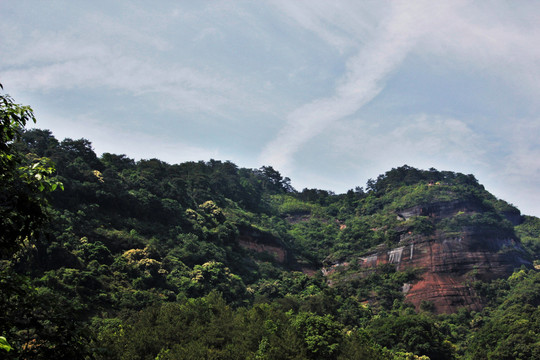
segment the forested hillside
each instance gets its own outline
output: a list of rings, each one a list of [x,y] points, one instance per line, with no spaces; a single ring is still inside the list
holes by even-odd
[[[127,156],[106,153],[98,157],[88,140],[57,139],[47,130],[24,130],[25,122],[32,120],[31,109],[23,109],[3,96],[2,115],[1,181],[2,241],[0,312],[0,356],[9,359],[409,359],[425,356],[431,359],[540,359],[540,275],[534,266],[540,259],[540,218],[521,215],[518,209],[488,193],[473,175],[400,166],[342,195],[319,189],[294,190],[289,179],[268,165],[259,169],[240,168],[232,162],[215,160],[169,164],[157,159],[135,161]],[[467,293],[426,297],[421,291],[433,274]],[[413,255],[425,252],[447,254],[451,241],[465,245],[437,263],[413,262]],[[452,303],[438,303],[452,295]]]

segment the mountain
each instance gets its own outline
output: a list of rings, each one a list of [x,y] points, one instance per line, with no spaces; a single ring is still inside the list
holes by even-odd
[[[2,261],[4,296],[1,300],[5,310],[3,331],[29,355],[46,348],[54,353],[64,347],[106,358],[176,358],[206,356],[217,351],[224,358],[272,358],[322,358],[353,358],[363,348],[369,358],[406,358],[406,352],[443,359],[480,354],[484,345],[495,341],[490,336],[471,338],[472,334],[497,323],[484,309],[497,309],[505,299],[525,298],[512,313],[528,319],[540,300],[533,294],[540,279],[532,266],[540,259],[540,219],[522,215],[517,208],[493,196],[471,175],[433,169],[421,170],[406,165],[389,171],[342,195],[319,189],[293,190],[290,180],[269,166],[251,170],[217,160],[168,164],[157,159],[135,161],[126,156],[106,153],[98,157],[87,139],[58,141],[49,130],[25,130],[15,146],[17,153],[52,159],[64,190],[52,192],[48,202],[49,223],[11,258]],[[36,324],[28,338],[23,339],[20,330],[29,323]],[[525,336],[524,355],[537,350]],[[219,329],[220,335],[205,333]],[[534,329],[532,322],[522,329]],[[499,312],[508,316],[506,307]]]
[[[471,283],[476,280],[488,281],[510,276],[515,268],[532,266],[530,257],[524,249],[512,229],[511,220],[518,226],[520,221],[519,214],[515,210],[510,213],[497,213],[489,202],[484,203],[479,198],[474,198],[439,201],[435,198],[414,206],[396,211],[398,222],[393,228],[382,230],[376,228],[372,231],[395,231],[399,239],[396,244],[381,244],[373,251],[365,253],[355,259],[359,277],[364,273],[369,273],[384,264],[393,265],[397,271],[412,269],[417,270],[417,277],[409,282],[403,284],[404,298],[418,309],[427,304],[437,313],[453,313],[463,307],[479,312],[486,303],[476,292]],[[435,185],[428,183],[420,186],[425,186],[426,196],[431,190],[428,186],[442,186],[447,194],[456,190],[452,185],[439,183]],[[334,268],[347,269],[349,266],[338,263],[324,269],[326,273],[335,272]],[[415,226],[420,222],[425,229],[418,230]],[[332,278],[338,277],[333,273]]]
[[[169,165],[156,159],[134,162],[124,156],[105,154],[101,160],[94,154],[88,141],[67,139],[39,155],[50,155],[58,164],[59,174],[72,176],[64,179],[66,191],[56,194],[56,208],[80,213],[97,206],[102,214],[88,215],[101,220],[101,227],[93,232],[113,253],[119,245],[126,252],[135,246],[129,242],[122,247],[116,237],[110,238],[108,227],[118,231],[134,231],[148,238],[170,237],[171,228],[180,227],[179,233],[200,231],[199,240],[208,236],[203,229],[226,224],[237,234],[223,243],[214,243],[214,252],[221,252],[220,247],[227,246],[227,259],[212,253],[199,254],[200,260],[187,260],[188,266],[201,265],[202,259],[220,261],[233,268],[242,275],[246,270],[238,266],[257,269],[261,255],[276,266],[312,275],[323,272],[330,284],[368,275],[383,264],[393,265],[396,271],[415,272],[410,281],[401,284],[406,300],[419,309],[421,304],[428,303],[436,313],[453,312],[464,306],[472,310],[480,310],[485,303],[470,284],[476,280],[486,281],[509,276],[515,268],[532,266],[532,257],[523,248],[513,228],[522,222],[519,210],[487,192],[473,176],[432,169],[425,171],[405,166],[391,170],[368,183],[366,192],[360,188],[341,195],[317,189],[294,190],[278,171],[266,166],[259,170],[239,169],[233,163],[216,161]],[[56,143],[49,133],[27,132],[28,144],[44,149],[43,143]],[[221,212],[219,219],[209,218],[204,204],[216,207]],[[181,221],[165,220],[172,215],[182,218],[177,209],[187,209]],[[138,227],[131,230],[125,219],[133,219]],[[77,161],[86,167],[76,169]],[[116,217],[121,224],[110,223]],[[79,202],[70,206],[75,198]]]

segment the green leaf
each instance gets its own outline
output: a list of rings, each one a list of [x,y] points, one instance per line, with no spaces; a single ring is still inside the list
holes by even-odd
[[[0,349],[8,351],[8,352],[12,350],[12,348],[7,341],[6,337],[0,336]]]

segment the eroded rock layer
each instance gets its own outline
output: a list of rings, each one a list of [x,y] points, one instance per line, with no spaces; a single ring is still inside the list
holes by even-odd
[[[471,281],[480,280],[486,281],[510,275],[515,268],[522,265],[531,266],[518,239],[511,234],[505,234],[496,229],[477,228],[473,226],[463,228],[458,232],[448,232],[437,230],[431,235],[415,235],[409,232],[401,234],[399,243],[394,247],[379,246],[376,251],[366,254],[358,260],[363,270],[374,269],[381,264],[395,264],[396,270],[417,269],[419,273],[418,280],[403,286],[406,299],[418,309],[423,301],[433,304],[433,310],[437,313],[451,313],[462,307],[480,311],[483,305],[482,299],[477,295],[470,285]],[[414,216],[428,216],[435,225],[443,219],[459,214],[469,214],[481,212],[481,206],[474,203],[462,201],[432,204],[427,206],[419,206],[399,212],[398,216],[404,221]],[[335,264],[333,268],[327,268],[324,272],[328,274],[344,264]]]
[[[239,227],[239,235],[238,242],[241,247],[259,253],[265,253],[274,258],[278,263],[286,263],[289,261],[288,252],[283,244],[275,237],[269,234],[253,228],[251,227]]]
[[[518,242],[513,239],[492,238],[483,234],[464,234],[460,237],[450,238],[442,234],[429,237],[412,237],[396,248],[371,254],[362,258],[362,266],[368,268],[387,263],[396,265],[397,270],[403,270],[407,268],[420,269],[420,280],[403,287],[407,300],[419,307],[422,301],[428,301],[433,303],[436,313],[452,312],[463,306],[476,310],[481,309],[481,300],[466,283],[477,279],[488,280],[511,274],[514,268],[523,264],[531,264],[522,257],[522,250]]]

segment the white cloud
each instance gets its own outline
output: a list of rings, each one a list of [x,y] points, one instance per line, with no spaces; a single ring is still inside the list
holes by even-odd
[[[19,90],[42,91],[57,89],[68,90],[76,88],[94,88],[107,87],[113,90],[130,91],[134,96],[146,93],[158,93],[162,96],[167,98],[170,106],[181,106],[184,110],[216,112],[219,107],[228,104],[230,100],[228,95],[237,92],[233,85],[222,79],[204,74],[194,69],[180,67],[160,68],[129,57],[113,56],[100,58],[88,58],[58,62],[48,65],[5,71],[2,76],[5,83],[12,84]]]
[[[367,164],[375,164],[378,171],[383,172],[393,167],[405,164],[426,168],[436,166],[443,170],[455,169],[457,171],[469,172],[473,169],[486,166],[491,148],[488,139],[477,133],[463,121],[453,118],[442,117],[437,115],[419,114],[402,119],[384,119],[385,125],[381,126],[379,122],[359,121],[349,121],[337,125],[334,130],[335,137],[332,146],[338,149],[338,153],[347,154],[350,164],[356,163],[358,167]]]
[[[280,11],[299,25],[307,30],[312,32],[331,45],[343,52],[357,43],[357,32],[351,33],[351,31],[362,27],[367,27],[363,24],[366,17],[357,15],[359,14],[355,11],[359,8],[350,2],[344,10],[344,2],[314,1],[295,1],[277,0],[272,2]],[[355,26],[350,26],[353,21]]]
[[[530,3],[519,6],[506,2],[497,2],[483,3],[462,1],[445,12],[441,19],[441,24],[435,24],[423,38],[424,42],[419,46],[424,56],[435,56],[440,66],[466,66],[469,72],[483,72],[485,76],[493,76],[508,80],[515,85],[514,90],[524,89],[523,93],[533,91],[535,96],[540,95],[540,48],[534,45],[540,37],[540,16],[539,7]]]
[[[173,45],[170,41],[156,34],[157,30],[166,23],[166,14],[162,14],[157,21],[152,22],[148,22],[149,12],[139,13],[140,11],[134,11],[138,14],[133,22],[137,25],[120,22],[115,18],[103,14],[91,13],[85,16],[82,20],[87,28],[90,23],[95,31],[89,33],[78,35],[91,39],[95,37],[102,39],[110,39],[117,43],[122,43],[126,46],[148,46],[156,51],[160,51],[171,50]],[[154,24],[151,28],[144,24]]]
[[[526,119],[512,119],[505,123],[500,125],[500,135],[497,141],[498,153],[489,157],[489,165],[484,173],[486,181],[485,182],[487,189],[506,201],[514,203],[524,214],[540,215],[540,194],[537,187],[540,182],[540,145],[538,141],[538,134],[540,134],[540,118],[528,118]]]
[[[477,133],[465,122],[455,118],[426,114],[417,114],[401,118],[356,119],[352,118],[338,122],[327,129],[324,136],[320,135],[311,140],[304,149],[299,151],[298,157],[304,160],[287,174],[293,178],[293,184],[299,188],[312,187],[314,182],[332,190],[343,192],[356,186],[362,186],[369,177],[373,178],[391,169],[405,164],[424,169],[434,167],[438,169],[478,174],[479,169],[486,173],[490,165],[489,156],[494,150],[489,140],[482,135]],[[309,161],[317,164],[318,168],[308,165]]]
[[[224,108],[239,106],[235,103],[238,98],[251,98],[238,85],[236,81],[231,81],[209,71],[204,71],[172,63],[161,63],[157,61],[150,61],[104,43],[80,43],[79,39],[65,35],[57,37],[44,34],[40,37],[36,37],[33,43],[20,54],[8,54],[7,58],[11,58],[9,68],[2,72],[2,81],[19,91],[39,91],[107,88],[111,90],[126,91],[136,96],[150,93],[158,95],[161,104],[167,107],[184,111],[212,113],[219,116],[225,116]],[[250,99],[251,103],[261,106],[255,100]]]
[[[420,16],[419,8],[394,2],[392,11],[373,38],[363,45],[357,54],[349,58],[347,62],[347,71],[336,87],[334,95],[330,97],[316,100],[297,109],[288,115],[286,124],[273,141],[266,146],[260,157],[261,163],[271,164],[283,169],[287,169],[295,152],[310,139],[321,132],[330,124],[338,120],[353,114],[370,101],[381,91],[385,79],[401,62],[408,53],[426,24]]]
[[[117,154],[125,154],[137,160],[142,159],[156,158],[173,164],[188,161],[207,160],[212,158],[219,159],[224,156],[219,150],[200,147],[181,142],[176,139],[173,140],[166,136],[152,135],[145,132],[134,130],[115,124],[109,123],[105,124],[101,121],[85,114],[64,118],[51,114],[43,113],[37,125],[41,128],[51,128],[58,129],[52,134],[60,141],[67,137],[75,139],[84,138],[90,140],[98,155],[107,152]]]
[[[513,178],[518,181],[525,181],[533,179],[536,183],[540,182],[540,144],[538,140],[538,134],[540,134],[540,119],[516,119],[504,125],[505,137],[501,140],[506,142],[505,147],[507,155],[502,158],[500,166],[498,170],[508,176]]]
[[[457,1],[449,3],[415,2],[411,3],[395,2],[378,5],[378,9],[387,7],[386,16],[378,16],[376,26],[370,28],[364,18],[365,14],[376,13],[372,2],[360,9],[349,3],[341,1],[336,4],[314,2],[313,7],[303,3],[277,2],[286,14],[297,21],[299,25],[313,32],[339,49],[359,47],[358,53],[346,59],[346,72],[339,81],[332,96],[317,99],[296,109],[288,115],[286,124],[273,140],[268,143],[260,157],[260,161],[286,169],[294,162],[294,154],[311,139],[326,129],[328,125],[357,112],[384,89],[386,79],[398,70],[404,58],[411,54],[427,57],[434,67],[450,67],[461,66],[462,71],[484,72],[484,76],[505,79],[517,86],[524,85],[522,91],[533,99],[540,94],[540,49],[533,45],[540,35],[540,16],[522,12],[517,14],[503,3],[497,2],[488,7],[465,1]],[[351,42],[351,35],[355,33],[354,22],[346,21],[353,16],[359,21],[358,42]],[[347,12],[342,12],[342,4],[346,4]],[[343,15],[345,20],[341,21],[339,14]]]

